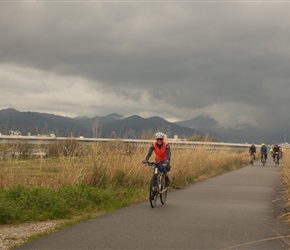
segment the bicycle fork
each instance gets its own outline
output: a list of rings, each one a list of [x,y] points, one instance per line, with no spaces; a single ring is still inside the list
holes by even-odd
[[[158,185],[159,193],[161,194],[165,192],[165,191],[169,188],[165,187],[164,177],[165,179],[164,174],[165,173],[160,173],[158,177]]]

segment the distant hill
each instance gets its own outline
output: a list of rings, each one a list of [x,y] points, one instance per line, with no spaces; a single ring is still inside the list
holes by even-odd
[[[124,116],[119,114],[114,113],[110,114],[106,116],[101,117],[97,116],[93,118],[88,119],[91,120],[93,122],[100,122],[104,124],[105,123],[117,121],[123,119]]]
[[[57,136],[63,137],[70,136],[78,137],[83,136],[89,138],[95,137],[104,138],[139,138],[149,136],[153,136],[156,132],[160,130],[167,134],[169,138],[177,134],[179,138],[186,138],[195,135],[203,136],[204,133],[191,128],[181,126],[167,121],[159,117],[153,117],[146,119],[135,115],[125,118],[121,115],[115,113],[106,116],[89,118],[85,117],[71,118],[50,114],[34,112],[20,112],[14,109],[5,109],[0,111],[0,132],[3,134],[11,134],[11,131],[18,131],[23,135],[31,134],[32,135],[53,133]]]
[[[183,126],[191,128],[197,128],[210,129],[214,127],[214,126],[218,124],[218,122],[209,116],[205,115],[199,115],[194,118],[190,120],[186,120],[177,122],[174,123],[181,126]]]
[[[145,119],[136,115],[134,115],[120,120],[104,123],[102,130],[102,135],[108,135],[113,131],[117,137],[128,138],[143,138],[147,136],[152,136],[158,131],[163,131],[167,136],[172,138],[174,135],[178,135],[179,138],[187,138],[191,136],[197,135],[204,136],[204,133],[195,130],[190,128],[177,125],[173,123],[167,121],[159,117],[153,117]],[[112,134],[109,136],[113,136]]]
[[[57,136],[64,137],[71,136],[76,137],[83,136],[89,138],[145,138],[152,137],[157,131],[161,130],[170,137],[176,135],[180,138],[188,138],[194,136],[208,136],[224,142],[234,142],[243,143],[245,142],[258,144],[262,143],[271,144],[284,142],[290,135],[290,128],[286,131],[275,131],[261,130],[245,124],[236,128],[223,128],[218,126],[218,122],[209,116],[201,115],[194,117],[193,119],[171,123],[160,117],[143,118],[139,116],[135,115],[126,118],[122,115],[114,113],[106,116],[96,116],[92,118],[84,117],[69,118],[52,114],[33,112],[21,112],[9,107],[9,109],[0,110],[0,133],[5,134],[11,134],[11,131],[18,131],[23,135],[49,134],[52,132]]]
[[[287,134],[290,136],[290,130],[286,131],[280,131],[262,130],[258,128],[253,127],[247,124],[240,125],[239,127],[233,128],[225,128],[218,126],[218,122],[209,116],[203,115],[199,115],[194,118],[190,120],[176,122],[177,125],[186,126],[190,128],[195,128],[195,129],[204,133],[208,133],[210,136],[218,138],[222,141],[226,142],[253,143],[258,144],[265,143],[267,144],[282,143],[285,141]]]
[[[29,133],[34,135],[41,134],[49,134],[53,131],[56,135],[60,134],[63,136],[69,136],[73,133],[78,130],[78,128],[82,127],[82,131],[86,131],[89,127],[85,122],[76,120],[72,118],[43,113],[33,112],[20,112],[14,109],[5,109],[0,111],[0,130],[2,134],[10,134],[11,129],[13,131],[17,130],[20,131],[22,135],[26,135]]]
[[[218,133],[214,130],[215,126],[219,123],[209,116],[203,115],[199,115],[194,118],[193,119],[175,122],[175,124],[186,127],[193,128],[197,131],[198,131],[209,136],[209,137],[216,138],[220,141],[224,141],[227,139]]]

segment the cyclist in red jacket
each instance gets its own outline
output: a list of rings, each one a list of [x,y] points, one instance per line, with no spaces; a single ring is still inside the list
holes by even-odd
[[[254,144],[253,143],[249,149],[250,156],[252,156],[252,154],[255,161],[256,148]]]
[[[170,164],[171,152],[169,144],[164,140],[165,135],[161,132],[159,132],[155,134],[155,137],[156,141],[152,143],[147,154],[143,163],[147,165],[148,161],[150,157],[153,152],[154,151],[156,155],[156,162],[160,163],[162,164],[156,164],[154,167],[154,171],[157,166],[159,170],[164,173],[165,179],[165,185],[167,188],[170,184],[168,173],[169,172],[171,167]],[[152,184],[154,185],[152,186],[156,186],[156,182]]]

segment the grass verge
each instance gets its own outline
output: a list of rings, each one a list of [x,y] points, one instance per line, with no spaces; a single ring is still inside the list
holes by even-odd
[[[145,157],[148,148],[144,147],[132,148],[128,151],[128,145],[118,142],[106,144],[89,146],[85,148],[81,147],[81,154],[78,154],[73,146],[74,154],[67,152],[67,156],[61,154],[57,157],[18,159],[1,161],[0,170],[0,224],[12,224],[30,221],[40,221],[60,219],[69,219],[86,215],[106,212],[126,206],[130,204],[142,201],[148,198],[148,188],[153,169],[140,163]],[[233,151],[226,148],[218,150],[210,150],[204,147],[200,147],[193,149],[172,149],[172,156],[170,176],[172,188],[181,188],[189,184],[240,168],[248,163],[249,159],[247,151]]]

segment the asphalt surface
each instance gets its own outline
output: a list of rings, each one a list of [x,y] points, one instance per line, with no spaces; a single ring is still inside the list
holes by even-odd
[[[16,249],[157,249],[290,249],[290,233],[289,228],[276,218],[282,211],[281,204],[282,188],[279,172],[281,167],[275,167],[272,160],[268,159],[266,166],[262,166],[260,162],[255,162],[254,166],[249,165],[239,170],[234,171],[188,186],[183,189],[170,192],[165,205],[161,205],[160,200],[155,208],[150,207],[149,200],[139,204],[129,206],[109,213],[64,229],[21,246]]]

